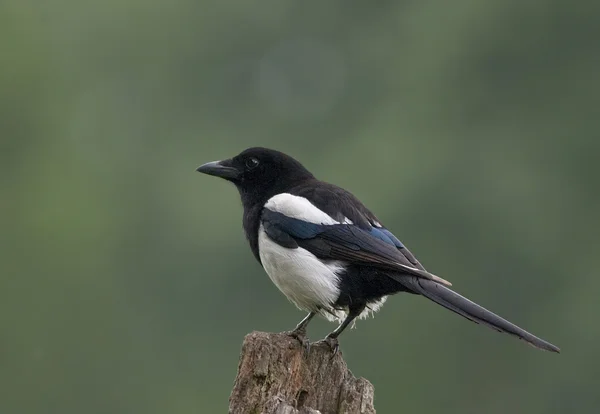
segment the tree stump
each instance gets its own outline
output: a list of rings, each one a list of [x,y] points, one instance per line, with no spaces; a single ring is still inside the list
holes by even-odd
[[[325,344],[312,344],[308,355],[298,341],[283,333],[252,332],[245,337],[235,382],[230,398],[229,414],[375,414],[373,405],[374,389],[371,383],[363,378],[355,378],[348,368],[340,352],[333,357],[330,348]]]

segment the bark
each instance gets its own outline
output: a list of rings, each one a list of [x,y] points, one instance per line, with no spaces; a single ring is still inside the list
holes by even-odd
[[[298,341],[282,332],[277,334],[258,332],[254,332],[246,336],[243,345],[236,379],[230,398],[229,414],[375,414],[373,405],[374,389],[371,383],[363,378],[355,378],[349,370],[340,352],[332,358],[332,352],[326,344],[312,344],[308,355]]]

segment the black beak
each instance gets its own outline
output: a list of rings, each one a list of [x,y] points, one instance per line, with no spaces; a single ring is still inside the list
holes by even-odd
[[[230,180],[234,180],[238,178],[239,174],[238,170],[231,166],[231,160],[224,160],[222,161],[216,161],[207,163],[202,165],[195,170],[197,171],[206,174],[219,177]]]

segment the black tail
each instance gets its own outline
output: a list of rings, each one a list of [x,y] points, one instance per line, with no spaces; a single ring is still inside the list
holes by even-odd
[[[508,333],[521,339],[538,348],[559,353],[560,349],[554,345],[528,332],[495,314],[444,286],[433,281],[412,276],[402,276],[393,278],[412,291],[422,295],[444,307],[474,322],[483,324],[497,331]]]

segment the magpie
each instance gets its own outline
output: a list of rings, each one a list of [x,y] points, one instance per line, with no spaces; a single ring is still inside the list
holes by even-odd
[[[325,337],[324,342],[330,346],[334,354],[339,348],[338,337],[350,324],[379,310],[389,296],[400,292],[421,295],[469,320],[512,335],[538,348],[559,353],[558,347],[532,334],[491,312],[450,289],[451,283],[427,271],[403,243],[368,209],[351,193],[337,186],[318,180],[297,160],[279,151],[254,146],[229,159],[206,163],[197,168],[199,172],[228,180],[236,186],[240,194],[243,208],[243,228],[253,254],[276,286],[294,305],[310,313],[289,333],[305,346],[311,344],[306,337],[306,328],[313,317],[317,314],[331,321],[339,321],[339,326]]]

